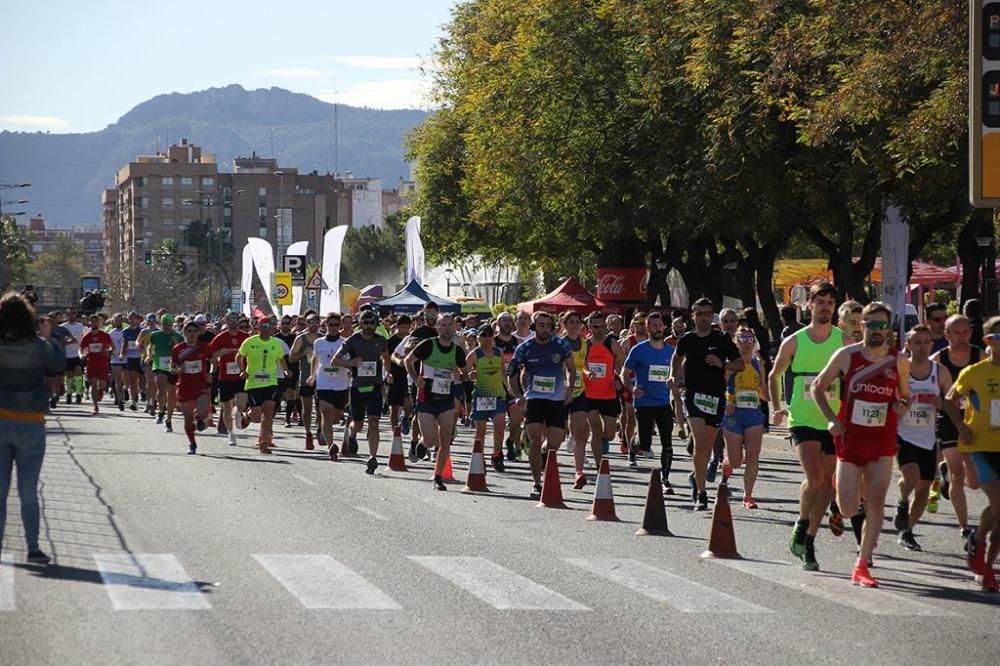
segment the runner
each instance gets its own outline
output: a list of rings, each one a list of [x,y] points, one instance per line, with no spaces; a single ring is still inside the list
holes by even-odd
[[[863,306],[859,303],[852,300],[843,302],[838,309],[838,327],[855,343],[859,343],[863,340],[862,319]]]
[[[155,424],[163,424],[165,432],[172,432],[172,417],[175,409],[177,376],[171,372],[171,354],[174,346],[184,341],[183,336],[173,329],[173,316],[169,314],[163,314],[160,320],[162,329],[152,331],[145,337],[147,358],[151,359],[156,389],[156,401],[159,407]]]
[[[310,385],[308,380],[312,373],[312,365],[315,342],[323,336],[319,332],[319,315],[313,310],[308,310],[304,316],[305,330],[296,337],[289,354],[290,360],[299,366],[298,385],[298,393],[301,404],[301,424],[305,427],[306,435],[305,450],[314,450],[312,427],[315,387]]]
[[[143,369],[141,357],[142,352],[139,346],[139,339],[142,333],[141,325],[142,317],[137,311],[129,312],[128,319],[129,326],[123,330],[126,367],[126,379],[128,384],[131,400],[129,408],[132,411],[137,411],[137,403],[139,396],[140,381],[143,375]]]
[[[673,460],[672,442],[673,420],[671,407],[680,404],[680,395],[669,381],[671,361],[675,351],[674,347],[665,343],[665,323],[660,312],[652,311],[645,318],[650,339],[639,343],[630,350],[620,371],[621,383],[633,392],[640,446],[644,450],[652,451],[652,432],[654,423],[659,434],[661,446],[660,464],[662,481],[666,494],[674,494],[668,480]],[[635,453],[630,451],[630,466],[635,460]]]
[[[527,434],[531,443],[529,456],[534,484],[530,497],[538,500],[541,496],[541,478],[543,466],[542,449],[543,441],[551,452],[557,451],[564,438],[567,415],[567,406],[571,401],[576,372],[572,353],[566,341],[553,335],[554,319],[549,313],[537,312],[533,315],[534,337],[518,346],[511,364],[507,368],[509,388],[517,402],[525,404]]]
[[[383,404],[382,399],[382,380],[383,372],[390,362],[385,338],[376,332],[378,318],[374,311],[369,310],[362,313],[359,320],[361,330],[348,338],[333,356],[333,365],[340,368],[349,368],[351,373],[349,438],[352,453],[357,450],[357,433],[367,417],[367,434],[369,449],[369,456],[366,467],[366,473],[373,476],[378,466],[377,454],[380,442],[379,427]]]
[[[421,341],[406,357],[405,364],[408,373],[417,387],[416,413],[425,445],[428,449],[437,450],[433,480],[433,487],[441,492],[447,489],[443,482],[444,466],[450,455],[450,448],[455,422],[455,400],[453,396],[452,382],[456,373],[460,376],[466,365],[466,358],[460,346],[454,343],[454,320],[451,314],[442,314],[436,318],[437,337]]]
[[[906,347],[910,356],[909,386],[911,401],[909,410],[900,416],[897,427],[899,444],[897,462],[901,475],[898,483],[899,493],[893,525],[899,533],[899,544],[909,550],[922,551],[913,534],[913,529],[925,510],[936,469],[935,426],[937,413],[941,408],[956,425],[961,423],[961,413],[941,398],[951,389],[952,381],[948,368],[928,359],[934,342],[929,326],[917,325],[908,332]]]
[[[924,312],[925,321],[930,330],[932,338],[932,342],[931,355],[935,354],[948,346],[948,341],[945,335],[946,322],[948,318],[946,305],[938,303],[931,303],[925,307]]]
[[[248,424],[244,422],[243,415],[246,408],[246,394],[244,388],[245,384],[236,357],[241,345],[250,335],[238,329],[239,313],[229,312],[225,319],[225,329],[216,335],[209,344],[213,353],[212,364],[217,370],[220,407],[222,414],[221,421],[227,430],[229,446],[237,446],[236,430],[245,428]],[[236,399],[236,412],[239,416],[238,423],[234,415],[234,399]]]
[[[636,423],[633,394],[628,388],[624,386],[621,397],[622,409],[619,421],[619,427],[621,434],[620,446],[621,452],[630,456],[630,460],[634,460],[634,455],[636,428]],[[626,357],[634,346],[648,339],[648,333],[646,327],[646,314],[639,312],[633,318],[628,333],[620,342],[623,352]]]
[[[532,315],[525,310],[519,310],[516,315],[514,320],[515,324],[515,329],[512,334],[517,340],[519,345],[527,341],[533,338],[535,334],[532,328]]]
[[[488,422],[493,422],[493,449],[491,459],[493,467],[497,472],[505,472],[503,445],[507,409],[506,390],[504,380],[506,373],[506,366],[501,352],[496,348],[494,331],[490,324],[483,324],[477,331],[479,346],[467,354],[466,366],[474,376],[474,386],[471,398],[472,412],[471,418],[475,426],[475,442],[483,444],[485,449],[485,440]]]
[[[726,444],[726,459],[723,464],[723,477],[728,478],[733,468],[740,468],[745,463],[743,482],[744,493],[742,503],[745,509],[759,508],[753,496],[758,470],[765,417],[759,406],[767,394],[765,369],[754,355],[756,336],[751,328],[742,325],[736,332],[735,340],[744,366],[741,371],[727,374],[727,403],[724,436]]]
[[[909,360],[887,344],[892,320],[891,310],[882,303],[869,303],[862,312],[863,341],[837,350],[812,385],[812,396],[828,423],[828,430],[836,440],[836,491],[838,504],[845,515],[853,517],[860,510],[862,494],[867,502],[861,546],[852,575],[852,582],[863,587],[878,587],[879,583],[870,574],[869,565],[882,526],[886,493],[893,474],[893,459],[897,452],[897,415],[909,410]],[[845,389],[838,413],[832,410],[827,391],[842,377]]]
[[[214,355],[210,345],[197,339],[203,331],[195,319],[186,323],[183,329],[184,341],[175,345],[171,351],[170,370],[177,377],[176,390],[176,398],[181,407],[184,420],[184,430],[189,442],[188,455],[194,455],[197,450],[195,431],[202,432],[205,428],[205,422],[208,412],[212,379],[211,366]]]
[[[519,445],[522,441],[522,427],[524,416],[523,405],[516,403],[505,382],[504,383],[508,422],[509,434],[506,440],[506,455],[508,462],[521,459],[523,447]],[[500,351],[505,367],[510,365],[519,342],[513,334],[516,328],[514,316],[508,312],[501,312],[496,319],[497,329],[493,345]]]
[[[833,326],[837,292],[832,283],[820,282],[810,288],[808,302],[811,318],[808,325],[792,334],[782,342],[769,377],[769,394],[776,408],[773,414],[774,425],[780,425],[787,416],[791,440],[795,446],[804,475],[799,494],[799,516],[793,528],[789,548],[793,555],[801,559],[803,568],[810,571],[820,569],[815,557],[815,538],[833,495],[833,475],[836,464],[836,451],[832,435],[826,429],[826,420],[811,396],[810,385],[837,351],[853,341],[842,331]],[[781,381],[787,369],[792,375],[791,395],[786,408],[782,406]],[[827,395],[827,400],[833,410],[840,408],[840,389],[835,383]],[[836,523],[843,534],[842,520],[839,512],[831,517],[831,530]]]
[[[572,388],[572,399],[568,407],[571,451],[574,455],[575,475],[574,488],[579,490],[586,486],[587,480],[584,470],[587,445],[590,439],[588,415],[589,407],[585,393],[584,377],[587,357],[591,343],[580,336],[583,323],[581,316],[576,311],[568,311],[561,316],[564,334],[563,339],[569,346],[573,359],[574,367],[578,369]],[[595,464],[601,459],[595,456]],[[634,454],[630,459],[634,461]]]
[[[111,373],[116,405],[120,411],[124,411],[126,395],[128,390],[127,386],[126,369],[127,365],[126,358],[126,343],[124,335],[124,317],[122,313],[116,313],[113,317],[108,333],[112,341],[113,348],[111,354]]]
[[[989,351],[989,357],[964,369],[959,375],[947,398],[954,408],[959,408],[964,400],[964,421],[960,429],[959,450],[966,456],[980,487],[988,500],[988,505],[982,512],[978,529],[968,537],[967,558],[970,569],[981,578],[982,589],[991,592],[1000,591],[993,565],[1000,550],[1000,317],[993,317],[984,324],[984,342]]]
[[[699,298],[693,305],[695,329],[681,337],[671,360],[671,375],[677,388],[683,391],[684,414],[679,417],[689,423],[694,441],[692,471],[689,476],[694,511],[705,511],[708,507],[706,484],[707,468],[724,414],[726,389],[725,372],[739,372],[744,368],[739,352],[732,339],[712,328],[714,308],[709,298]]]
[[[82,402],[83,392],[82,363],[80,357],[80,351],[79,344],[85,330],[84,324],[77,319],[77,311],[69,308],[66,312],[66,321],[61,324],[62,328],[66,330],[71,337],[64,340],[64,348],[66,359],[66,369],[64,373],[66,404],[71,404],[74,394],[78,405]]]
[[[334,438],[334,425],[340,422],[347,407],[350,393],[350,372],[333,364],[333,359],[346,340],[341,334],[342,326],[342,316],[338,313],[328,313],[325,319],[326,335],[314,341],[311,373],[307,383],[315,388],[315,395],[320,415],[320,442],[327,447],[329,460],[337,462],[340,449]]]
[[[93,415],[99,414],[99,404],[103,397],[104,391],[110,376],[110,367],[111,353],[114,347],[111,337],[105,332],[100,329],[100,318],[96,315],[91,315],[89,319],[90,329],[80,340],[80,347],[86,367],[86,375],[91,387],[90,395],[93,403]]]
[[[260,419],[260,432],[258,440],[259,451],[263,454],[270,454],[273,440],[272,428],[278,391],[279,379],[287,373],[284,357],[285,352],[280,341],[272,337],[273,324],[269,317],[260,317],[258,321],[258,334],[249,337],[241,343],[236,359],[245,382],[244,388],[254,420]]]
[[[292,428],[293,416],[297,416],[301,424],[301,410],[296,410],[296,404],[298,400],[298,384],[300,373],[298,362],[293,362],[289,356],[287,363],[289,374],[280,385],[282,389],[282,397],[285,409],[284,428]],[[292,327],[293,323],[290,316],[286,315],[281,318],[278,332],[273,336],[280,340],[291,350],[297,336]]]
[[[149,336],[158,329],[158,318],[166,314],[165,310],[162,314],[152,313],[147,313],[138,341],[141,357],[140,396],[147,402],[143,412],[155,416],[157,412],[157,383],[153,372],[152,361],[147,349]]]
[[[71,333],[61,325],[62,315],[60,311],[53,311],[48,316],[50,331],[50,339],[59,350],[65,361],[65,345],[73,339]],[[59,398],[65,391],[64,371],[52,371],[46,368],[45,375],[49,390],[49,405],[51,409],[57,406]]]
[[[408,435],[410,431],[410,421],[412,417],[412,400],[409,393],[405,368],[397,362],[395,352],[409,335],[412,321],[408,315],[403,314],[396,319],[392,335],[387,339],[387,349],[393,352],[386,379],[388,383],[387,400],[390,410],[390,424],[394,434],[398,427],[402,436]]]
[[[598,470],[604,454],[615,435],[618,417],[622,411],[618,393],[625,387],[620,376],[624,361],[625,355],[620,343],[607,327],[607,319],[602,311],[594,311],[588,318],[588,325],[592,333],[585,362],[581,369],[584,373],[585,394],[588,406],[588,417],[591,434],[591,450]],[[665,476],[663,481],[666,492],[673,493]]]

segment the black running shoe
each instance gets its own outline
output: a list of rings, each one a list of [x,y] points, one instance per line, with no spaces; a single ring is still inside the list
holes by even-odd
[[[192,455],[196,454],[197,450],[197,445],[193,443],[189,444],[187,454]]]
[[[505,465],[503,455],[499,454],[495,455],[491,458],[492,465],[495,471],[501,473],[505,472]]]
[[[53,396],[49,401],[50,408],[54,408],[57,406],[58,402],[58,396]]]
[[[428,450],[426,446],[421,441],[417,444],[416,448],[416,452],[418,456],[418,460],[428,460]]]
[[[694,443],[694,439],[692,434],[687,441],[686,450],[688,455],[693,457]]]
[[[125,407],[124,402],[118,402],[117,404],[119,411],[124,411],[125,409]]]
[[[912,531],[907,530],[900,533],[898,541],[899,544],[908,550],[920,552],[922,548],[915,539]]]
[[[173,432],[172,425],[171,421],[166,421],[164,424],[164,430],[169,433]]]
[[[40,550],[33,550],[28,552],[26,559],[28,563],[35,564],[46,565],[50,563],[51,559],[47,554]]]
[[[508,461],[513,461],[517,458],[517,454],[515,448],[512,438],[508,437],[506,441],[506,447],[507,451],[506,456]]]
[[[339,457],[339,448],[336,444],[332,444],[329,448],[328,454],[330,461],[337,461]]]
[[[708,507],[708,500],[707,491],[701,491],[698,495],[697,502],[695,506],[695,511],[707,511]]]
[[[446,491],[447,489],[446,485],[443,482],[440,476],[435,476],[433,480],[433,486],[435,490],[440,491]]]
[[[942,461],[939,465],[939,470],[941,477],[941,481],[939,489],[940,495],[946,500],[950,500],[950,479],[948,469],[947,461]]]
[[[366,469],[366,473],[370,475],[374,475],[375,471],[379,465],[377,458],[374,456],[370,456],[367,462]]]
[[[200,418],[196,418],[196,429],[199,433],[200,432],[204,431],[206,427],[204,419]]]
[[[416,441],[411,441],[408,457],[411,463],[415,463],[421,458],[418,456],[417,449],[418,445]]]
[[[529,495],[530,499],[540,500],[542,491],[542,485],[537,483],[533,485],[533,489]]]
[[[69,393],[67,393],[66,396],[66,401],[65,399],[66,404],[72,404],[72,395]]]
[[[698,496],[698,491],[694,474],[692,471],[688,476],[689,485],[691,489],[691,496],[692,502],[697,502]]]
[[[905,500],[898,500],[896,507],[896,512],[893,521],[894,528],[899,532],[905,532],[908,528],[909,517],[908,514],[908,502]]]
[[[76,401],[75,399],[76,404],[81,404],[82,400],[82,395],[80,394],[76,394]]]

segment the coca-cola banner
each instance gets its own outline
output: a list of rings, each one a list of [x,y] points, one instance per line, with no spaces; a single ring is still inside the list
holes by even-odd
[[[603,301],[616,302],[643,303],[647,300],[648,272],[645,267],[638,268],[597,268],[597,298]]]

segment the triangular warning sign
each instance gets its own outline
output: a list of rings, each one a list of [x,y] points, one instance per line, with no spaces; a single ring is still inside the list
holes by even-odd
[[[306,284],[306,289],[321,290],[325,288],[325,284],[320,271],[317,267],[309,279]]]

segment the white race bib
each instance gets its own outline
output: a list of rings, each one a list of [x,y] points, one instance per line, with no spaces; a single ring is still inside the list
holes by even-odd
[[[87,346],[90,353],[100,353],[104,349],[104,345],[100,343],[92,343]]]
[[[357,377],[375,377],[377,372],[377,362],[373,361],[367,361],[360,364],[357,369]]]
[[[166,368],[170,367],[171,357],[167,356],[168,357],[159,357],[159,367]]]
[[[226,375],[240,375],[240,370],[238,364],[234,361],[230,362],[227,362],[226,367]]]
[[[990,403],[990,427],[1000,427],[1000,399],[992,399]]]
[[[258,371],[253,373],[253,377],[256,382],[265,382],[270,381],[272,377],[272,373],[267,371]]]
[[[661,365],[650,365],[648,372],[648,382],[655,382],[664,383],[668,382],[670,372],[669,371],[669,366]]]
[[[693,399],[694,406],[704,413],[709,414],[718,414],[719,398],[720,397],[701,393],[695,393]]]
[[[184,362],[183,367],[183,372],[186,374],[197,374],[202,372],[202,364],[200,360],[193,361],[188,361]]]
[[[431,393],[439,396],[451,395],[452,391],[452,373],[449,369],[433,368],[433,373],[431,389]]]
[[[540,376],[536,375],[532,377],[532,390],[537,393],[550,395],[555,393],[556,383],[556,378],[554,377]]]
[[[814,400],[811,389],[812,382],[816,379],[817,375],[808,375],[803,377],[803,400],[810,402],[814,402]],[[840,399],[834,388],[838,386],[839,380],[826,389],[825,394],[828,401],[836,400]]]
[[[881,427],[886,425],[889,403],[876,403],[860,400],[854,400],[851,418],[851,424],[867,427]]]
[[[755,409],[759,408],[759,395],[757,391],[738,391],[736,394],[736,408],[746,408]]]
[[[603,363],[588,363],[588,371],[593,379],[603,379],[607,377],[607,364]]]
[[[477,397],[475,409],[481,412],[491,412],[496,410],[497,402],[497,397]]]
[[[913,427],[933,427],[936,411],[932,405],[927,403],[915,403],[910,406],[909,410],[900,417],[900,424]]]
[[[341,368],[333,366],[325,366],[321,369],[325,374],[331,377],[337,376]]]
[[[132,340],[128,341],[128,349],[129,349],[133,350],[138,349],[138,344],[137,340]]]

